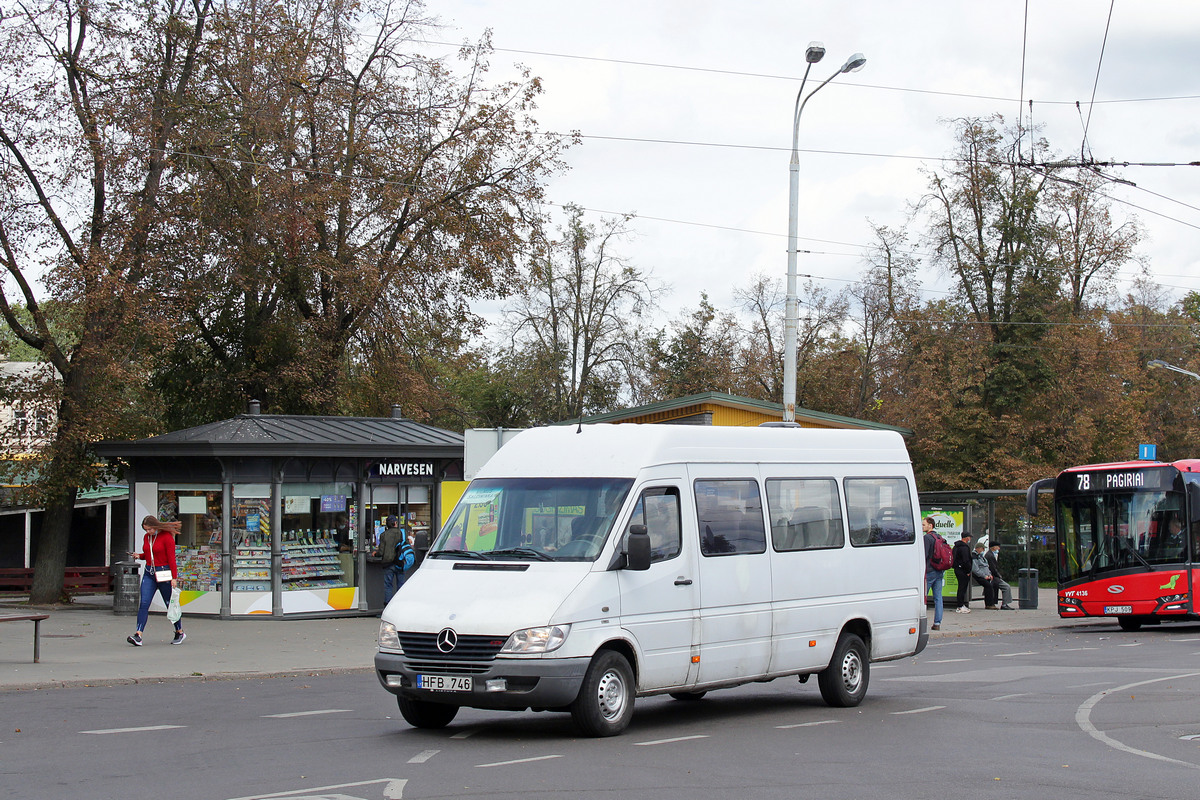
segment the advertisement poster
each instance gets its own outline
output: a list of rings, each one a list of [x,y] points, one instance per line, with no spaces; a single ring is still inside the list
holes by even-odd
[[[935,532],[940,535],[952,546],[962,538],[967,510],[966,506],[937,506],[921,508],[922,519],[933,519]],[[957,597],[958,584],[955,572],[951,569],[944,572],[943,597]]]

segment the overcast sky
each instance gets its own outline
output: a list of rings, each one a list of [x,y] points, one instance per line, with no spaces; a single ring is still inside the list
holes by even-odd
[[[635,213],[635,237],[621,248],[632,262],[671,286],[659,324],[697,304],[703,290],[719,308],[733,308],[732,290],[761,273],[783,280],[786,274],[787,191],[793,108],[809,41],[822,41],[828,54],[811,72],[806,92],[830,75],[855,51],[867,56],[865,70],[837,78],[808,103],[801,122],[800,249],[799,270],[838,290],[863,271],[863,250],[871,241],[869,222],[899,227],[927,184],[920,171],[952,151],[948,119],[1000,113],[1010,120],[1033,100],[1033,119],[1060,157],[1079,157],[1087,121],[1087,156],[1106,161],[1180,163],[1200,160],[1200,1],[1116,0],[1109,23],[1110,1],[917,0],[749,0],[741,3],[677,0],[430,0],[429,9],[444,20],[446,42],[475,40],[490,27],[496,49],[491,77],[500,80],[519,62],[545,81],[537,121],[547,131],[578,131],[586,138],[566,156],[571,169],[548,187],[552,202],[583,205],[591,221],[602,222],[602,213]],[[1138,186],[1113,186],[1117,215],[1136,214],[1148,233],[1142,250],[1157,281],[1176,298],[1200,285],[1200,166],[1158,166],[1107,170]],[[951,285],[944,275],[925,273],[926,297],[944,296]]]

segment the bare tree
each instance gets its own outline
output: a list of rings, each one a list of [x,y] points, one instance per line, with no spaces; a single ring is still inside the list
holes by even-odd
[[[660,289],[649,274],[624,261],[617,246],[629,233],[626,226],[630,217],[615,218],[596,226],[584,223],[582,208],[567,206],[567,223],[556,240],[547,240],[530,266],[526,287],[515,296],[505,312],[512,352],[520,354],[551,390],[548,405],[540,411],[544,421],[561,420],[612,409],[638,367],[639,324],[655,306]]]

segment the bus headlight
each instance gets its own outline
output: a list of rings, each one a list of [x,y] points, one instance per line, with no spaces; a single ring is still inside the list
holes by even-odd
[[[548,653],[560,647],[569,633],[570,625],[557,625],[526,629],[515,632],[510,636],[501,649],[501,653],[521,654],[538,653]]]
[[[398,652],[402,652],[396,627],[392,623],[386,622],[381,622],[378,637],[378,646],[380,650],[385,650]]]

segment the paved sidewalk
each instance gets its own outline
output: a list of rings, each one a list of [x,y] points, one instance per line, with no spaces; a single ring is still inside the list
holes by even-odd
[[[379,620],[375,616],[330,619],[224,619],[184,616],[185,643],[171,646],[172,627],[161,613],[151,615],[143,648],[129,645],[125,638],[134,631],[134,616],[113,614],[111,594],[79,598],[75,604],[37,609],[51,616],[41,623],[41,660],[33,664],[33,622],[0,623],[0,690],[134,683],[341,672],[372,672]],[[1064,621],[1057,618],[1054,589],[1041,589],[1037,608],[989,612],[976,600],[971,614],[957,614],[947,607],[941,628],[932,637],[968,636],[1084,625],[1114,625],[1113,620]],[[18,603],[0,601],[0,614],[31,613],[36,609]]]

